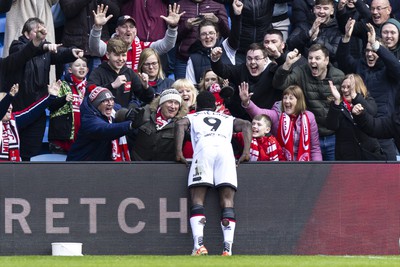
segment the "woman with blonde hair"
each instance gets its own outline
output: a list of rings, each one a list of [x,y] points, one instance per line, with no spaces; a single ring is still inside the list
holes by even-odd
[[[159,55],[155,49],[151,48],[145,48],[141,53],[139,58],[138,67],[138,72],[143,74],[144,73],[148,75],[148,84],[154,88],[155,94],[157,96],[161,94],[161,92],[168,88],[170,88],[174,81],[166,77],[164,73]]]
[[[194,85],[189,79],[184,78],[176,80],[171,87],[176,89],[180,94],[182,98],[182,101],[186,103],[186,104],[189,109],[189,113],[193,113],[195,112],[196,104],[196,99],[198,92]]]
[[[291,85],[284,90],[282,96],[282,100],[275,103],[271,109],[263,109],[258,107],[250,100],[251,94],[248,89],[249,84],[243,81],[239,87],[239,92],[243,107],[252,118],[259,114],[266,114],[271,118],[272,124],[272,133],[277,139],[282,148],[285,157],[287,161],[322,161],[322,156],[319,141],[319,136],[318,129],[314,114],[306,109],[305,97],[301,88],[296,85]]]
[[[351,112],[354,105],[360,103],[370,115],[375,116],[377,112],[377,107],[374,99],[370,97],[366,86],[361,77],[356,74],[347,74],[341,85],[340,92],[330,81],[330,86],[334,99],[330,106],[327,117],[327,128],[335,131],[336,138],[335,151],[335,160],[385,160],[386,158],[383,154],[381,148],[377,139],[370,137],[363,132],[354,121]]]

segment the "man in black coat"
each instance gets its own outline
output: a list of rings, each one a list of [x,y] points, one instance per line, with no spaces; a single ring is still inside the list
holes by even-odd
[[[45,43],[47,49],[35,53],[33,57],[11,75],[7,76],[5,88],[11,88],[12,85],[18,83],[20,88],[19,93],[13,100],[13,106],[15,111],[19,111],[24,109],[42,97],[47,93],[47,85],[50,83],[49,78],[50,66],[57,63],[66,63],[74,61],[78,57],[83,55],[82,50],[74,48],[63,48],[55,44]],[[26,128],[20,130],[21,148],[21,156],[22,160],[28,160],[33,156],[39,154],[42,147],[42,143],[46,122],[46,116],[44,111],[42,116]],[[25,49],[35,37],[39,28],[46,32],[46,29],[42,20],[38,18],[30,18],[25,23],[22,30],[22,34],[19,39],[12,42],[9,53],[11,55]]]

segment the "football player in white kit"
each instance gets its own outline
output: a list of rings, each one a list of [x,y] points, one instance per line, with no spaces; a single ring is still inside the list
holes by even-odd
[[[221,226],[224,238],[223,251],[222,256],[228,256],[232,255],[232,246],[236,222],[235,218],[234,203],[234,196],[237,189],[237,175],[236,168],[239,163],[249,160],[249,152],[252,135],[251,122],[220,113],[215,112],[215,98],[212,93],[203,90],[197,97],[196,113],[190,114],[178,121],[175,130],[176,152],[176,160],[183,163],[188,164],[182,153],[182,147],[185,131],[190,128],[191,139],[194,152],[188,178],[188,185],[190,192],[191,199],[190,222],[194,243],[192,255],[196,256],[209,254],[203,243],[203,232],[206,221],[204,203],[207,191],[209,187],[215,187],[218,189],[221,208]],[[238,132],[243,132],[244,140],[244,147],[243,152],[236,165],[231,141],[233,131]]]

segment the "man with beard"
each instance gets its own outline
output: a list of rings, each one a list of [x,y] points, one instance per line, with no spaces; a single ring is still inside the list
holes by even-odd
[[[350,53],[350,48],[349,41],[352,35],[354,24],[354,20],[349,20],[346,26],[346,33],[341,42],[338,49],[338,63],[340,68],[346,73],[358,73],[363,79],[371,96],[374,98],[377,105],[377,117],[390,117],[395,110],[396,102],[396,95],[400,87],[400,83],[398,77],[400,77],[400,64],[397,58],[386,48],[377,41],[373,25],[367,24],[369,30],[368,39],[368,43],[365,50],[365,58],[361,60],[357,60],[352,57]],[[392,139],[379,139],[379,142],[386,155],[388,160],[396,160],[397,149]]]
[[[330,63],[329,52],[322,44],[314,44],[309,48],[308,59],[308,64],[299,66],[292,68],[293,64],[301,58],[301,54],[296,49],[288,53],[285,63],[277,70],[273,80],[273,86],[279,90],[283,90],[289,86],[297,84],[303,89],[308,110],[314,113],[318,127],[321,150],[324,161],[331,161],[335,159],[335,138],[334,131],[328,129],[326,125],[326,119],[329,108],[330,98],[332,95],[328,81],[332,81],[335,86],[339,89],[345,74],[340,70],[336,68]]]

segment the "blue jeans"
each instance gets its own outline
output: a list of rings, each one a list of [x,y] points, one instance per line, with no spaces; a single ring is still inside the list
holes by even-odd
[[[320,136],[319,140],[320,142],[320,146],[323,159],[323,161],[334,161],[335,159],[335,147],[336,139],[335,135],[331,135],[327,136]]]

